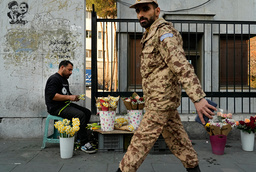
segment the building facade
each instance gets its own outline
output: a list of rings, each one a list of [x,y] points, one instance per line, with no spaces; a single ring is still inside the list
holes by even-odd
[[[63,59],[70,59],[74,64],[73,75],[69,78],[72,94],[81,94],[85,92],[86,86],[86,69],[91,69],[91,38],[90,13],[86,13],[85,0],[72,1],[64,0],[32,0],[20,1],[2,0],[0,3],[1,7],[0,30],[0,68],[2,72],[0,79],[0,138],[29,138],[42,137],[44,129],[44,120],[47,115],[44,99],[44,89],[47,78],[58,70],[58,63]],[[249,54],[251,61],[241,61],[247,67],[243,73],[247,73],[254,74],[254,69],[255,60],[253,59],[255,47],[253,41],[256,28],[247,22],[246,26],[240,27],[244,24],[229,26],[219,25],[198,25],[192,24],[192,28],[188,22],[183,25],[177,24],[176,28],[184,33],[183,38],[186,46],[196,36],[187,34],[190,27],[190,33],[197,31],[196,41],[192,42],[197,46],[187,52],[190,57],[191,63],[196,63],[198,76],[202,80],[205,91],[210,92],[230,92],[233,88],[226,85],[226,80],[221,80],[220,64],[225,64],[222,71],[225,71],[225,67],[230,64],[224,61],[220,63],[220,50],[223,46],[222,54],[233,51],[235,55],[241,53],[239,43],[244,45],[245,54]],[[186,0],[158,0],[161,8],[161,16],[170,21],[179,20],[236,21],[256,21],[256,0],[245,1],[237,0],[196,0],[192,1]],[[139,60],[135,56],[134,61],[130,61],[131,54],[140,54],[132,45],[139,45],[139,37],[134,38],[131,33],[138,32],[143,32],[139,24],[132,24],[129,28],[116,25],[117,31],[122,34],[117,35],[118,39],[117,47],[119,68],[123,70],[118,72],[118,83],[119,91],[126,90],[133,91],[135,86],[140,90]],[[244,109],[252,113],[256,112],[256,99],[252,97],[245,99],[239,98],[235,100],[228,101],[224,98],[213,97],[218,102],[225,108],[236,107],[238,117]],[[117,0],[118,19],[136,19],[136,13],[129,7],[135,0]],[[106,44],[102,44],[101,41],[105,34],[99,23],[98,28],[97,57],[103,72],[103,56],[107,56]],[[236,86],[245,92],[249,90],[254,93],[253,84],[248,87],[248,79],[240,74],[239,76],[247,79],[237,81],[233,79],[227,81],[239,85],[242,81],[247,87]],[[220,35],[225,31],[229,35],[244,32],[248,37],[241,42],[241,34],[229,43],[226,38]],[[109,38],[109,60],[111,65],[113,60],[114,35]],[[192,121],[191,114],[181,116],[183,121]],[[233,43],[238,47],[230,50],[225,47]],[[114,33],[114,27],[110,26],[109,33]],[[188,100],[184,99],[183,107],[188,104]],[[193,108],[191,103],[185,110]],[[210,65],[214,72],[209,72]],[[126,38],[128,32],[131,39]],[[79,102],[82,106],[86,102]],[[225,87],[220,87],[222,82]],[[196,62],[193,58],[199,58]],[[222,78],[226,77],[224,72]],[[249,80],[255,80],[255,78],[250,78]],[[221,42],[226,45],[221,46]],[[189,41],[185,40],[190,37]],[[206,72],[201,69],[205,68]]]

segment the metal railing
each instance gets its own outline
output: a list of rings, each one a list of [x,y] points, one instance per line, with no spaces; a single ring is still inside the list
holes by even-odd
[[[184,48],[187,58],[194,67],[204,90],[208,98],[216,102],[220,108],[225,109],[237,114],[247,114],[256,113],[256,82],[256,69],[256,50],[256,39],[253,38],[256,36],[256,22],[248,21],[217,21],[195,20],[172,20],[174,27],[179,31],[183,38]],[[138,54],[141,52],[139,42],[144,31],[136,19],[98,19],[96,13],[92,11],[92,83],[91,108],[94,115],[97,111],[95,104],[95,97],[99,97],[111,95],[116,96],[127,97],[131,96],[133,92],[137,92],[141,97],[143,95],[140,78],[139,67],[140,62]],[[194,113],[195,109],[192,102],[183,90],[181,105],[178,110],[181,114]],[[101,42],[97,41],[98,28],[103,28],[105,33],[101,38]],[[102,54],[100,60],[97,54],[99,47],[107,52]],[[108,78],[106,81],[106,70],[108,65]],[[123,108],[119,104],[119,112]],[[108,64],[107,64],[106,58],[109,58]],[[115,51],[116,53],[117,60],[115,60]]]

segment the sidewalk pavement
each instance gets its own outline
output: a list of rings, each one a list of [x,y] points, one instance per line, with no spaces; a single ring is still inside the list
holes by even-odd
[[[78,172],[116,172],[118,165],[124,154],[124,152],[98,152],[95,154],[87,154],[79,150],[75,151],[73,157],[70,159],[61,159],[60,157],[59,144],[47,143],[45,149],[41,150],[42,139],[25,139],[19,140],[15,139],[9,140],[0,139],[0,172]],[[200,167],[202,172],[250,172],[255,171],[256,165],[256,151],[250,152],[246,152],[241,149],[240,140],[229,140],[228,138],[224,155],[216,155],[211,152],[211,145],[209,140],[192,140],[194,147],[198,154],[200,162]],[[184,172],[186,171],[179,160],[172,154],[149,154],[137,172]]]

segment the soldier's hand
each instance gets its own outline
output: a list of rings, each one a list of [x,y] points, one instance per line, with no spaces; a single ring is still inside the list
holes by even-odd
[[[203,115],[207,116],[210,119],[214,118],[212,117],[214,114],[215,113],[210,110],[211,109],[215,111],[217,111],[217,109],[213,106],[208,103],[206,99],[202,98],[204,99],[202,99],[198,102],[195,102],[194,104],[197,111],[199,117],[203,125],[205,125],[205,121],[204,120]]]

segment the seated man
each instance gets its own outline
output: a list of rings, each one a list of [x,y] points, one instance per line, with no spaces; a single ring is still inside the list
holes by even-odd
[[[91,112],[90,110],[73,103],[70,102],[73,101],[79,101],[79,95],[72,95],[69,89],[69,84],[68,80],[67,80],[72,73],[73,68],[73,64],[69,61],[68,60],[64,60],[60,62],[58,72],[49,77],[46,84],[45,91],[45,100],[47,108],[47,110],[49,114],[72,120],[72,118],[79,118],[80,122],[80,129],[77,134],[77,139],[79,139],[81,144],[82,145],[81,150],[87,153],[95,153],[96,151],[92,146],[89,141],[87,136],[86,127],[89,121],[91,116]]]

